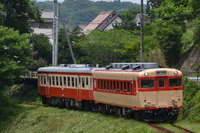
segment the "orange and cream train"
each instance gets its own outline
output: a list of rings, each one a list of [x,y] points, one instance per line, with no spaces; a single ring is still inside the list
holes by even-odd
[[[43,67],[38,69],[38,92],[42,99],[43,104],[46,104],[54,106],[63,106],[67,108],[79,108],[85,110],[99,111],[105,113],[112,113],[116,115],[128,117],[133,116],[136,120],[151,121],[165,121],[176,120],[178,113],[182,107],[183,99],[182,72],[176,69],[166,68],[162,68],[156,63],[112,63],[106,67],[94,67],[90,65],[80,65],[74,64],[63,67]]]

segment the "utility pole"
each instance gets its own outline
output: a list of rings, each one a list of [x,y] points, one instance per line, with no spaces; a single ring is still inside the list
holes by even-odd
[[[53,21],[53,32],[52,30],[53,34],[53,44],[52,59],[52,64],[53,66],[57,66],[58,58],[58,9],[59,9],[57,0],[54,0],[53,9],[54,16]]]
[[[140,60],[142,63],[143,59],[144,45],[144,21],[143,8],[143,0],[141,0],[141,20],[140,33],[141,40],[140,41]]]

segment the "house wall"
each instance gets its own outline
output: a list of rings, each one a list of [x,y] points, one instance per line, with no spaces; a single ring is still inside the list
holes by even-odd
[[[111,21],[113,22],[109,24],[104,30],[108,30],[113,29],[113,25],[117,23],[121,23],[122,21],[123,20],[119,17],[115,17],[117,18],[113,21]]]

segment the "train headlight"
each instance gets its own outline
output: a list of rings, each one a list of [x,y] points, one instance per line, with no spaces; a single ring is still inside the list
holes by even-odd
[[[177,75],[178,73],[178,71],[174,71],[174,74]]]
[[[148,72],[144,72],[144,75],[147,76],[148,76]]]

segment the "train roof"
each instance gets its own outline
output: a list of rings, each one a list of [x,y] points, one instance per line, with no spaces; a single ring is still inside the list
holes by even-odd
[[[75,73],[91,73],[95,70],[117,70],[136,71],[141,71],[147,69],[157,68],[161,68],[157,63],[151,62],[153,63],[111,63],[109,66],[105,67],[99,67],[99,65],[98,64],[95,68],[94,65],[86,64],[72,64],[66,65],[62,64],[61,67],[43,67],[38,69],[38,72],[58,72]]]
[[[65,73],[91,73],[95,70],[105,70],[105,68],[94,67],[90,67],[78,65],[73,65],[75,66],[60,67],[42,67],[38,69],[38,72],[56,72],[60,73],[58,72],[62,73],[60,72]]]

